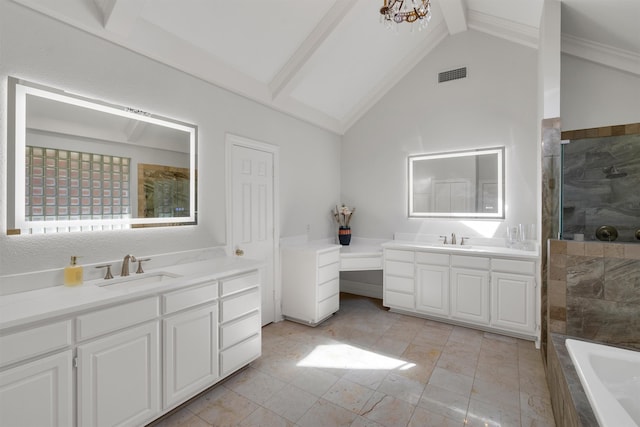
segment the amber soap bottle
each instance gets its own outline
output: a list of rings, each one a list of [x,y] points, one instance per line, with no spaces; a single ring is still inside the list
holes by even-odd
[[[64,268],[64,286],[75,286],[83,284],[83,267],[77,264],[77,256],[71,256],[71,260],[70,264]]]

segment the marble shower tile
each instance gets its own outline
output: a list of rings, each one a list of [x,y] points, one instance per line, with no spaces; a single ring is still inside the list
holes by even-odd
[[[581,256],[569,256],[567,260],[567,295],[575,297],[596,298],[602,298],[604,293],[604,260],[601,258],[596,258]]]
[[[638,304],[640,307],[640,260],[620,259],[605,259],[604,284],[604,298],[607,300]]]

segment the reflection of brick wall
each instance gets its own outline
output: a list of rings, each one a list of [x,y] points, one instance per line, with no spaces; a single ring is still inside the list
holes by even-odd
[[[640,349],[640,244],[624,244],[593,242],[581,242],[550,240],[548,248],[548,258],[549,262],[548,279],[547,319],[549,332],[555,332],[612,344]]]

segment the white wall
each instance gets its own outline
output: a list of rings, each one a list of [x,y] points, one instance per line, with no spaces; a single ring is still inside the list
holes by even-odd
[[[72,254],[84,256],[83,264],[120,259],[126,252],[141,256],[207,247],[225,242],[225,164],[224,139],[227,132],[278,145],[281,153],[281,235],[286,236],[304,234],[309,224],[312,238],[327,237],[334,233],[328,210],[339,200],[340,170],[340,137],[231,93],[8,1],[0,0],[0,106],[0,163],[1,167],[0,190],[0,275],[64,267]],[[194,227],[164,228],[38,236],[6,236],[7,162],[7,76],[14,76],[122,105],[127,105],[199,125],[199,225]]]
[[[356,206],[357,210],[352,222],[354,236],[390,238],[395,231],[440,234],[455,232],[459,235],[503,237],[508,223],[537,223],[538,158],[537,51],[470,30],[444,40],[426,59],[421,62],[376,105],[344,135],[342,154],[342,202]],[[497,146],[506,146],[506,193],[507,201],[506,220],[463,221],[448,219],[407,219],[407,155]],[[468,66],[468,78],[437,84],[437,73],[462,66]]]
[[[572,130],[633,123],[640,122],[640,76],[568,55],[563,54],[561,58],[562,73],[561,78],[561,113],[563,130]]]

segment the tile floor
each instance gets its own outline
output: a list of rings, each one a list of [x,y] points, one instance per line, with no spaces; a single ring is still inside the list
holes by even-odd
[[[227,379],[183,408],[155,424],[156,427],[191,426],[291,426],[308,427],[319,426],[386,427],[445,426],[518,427],[555,426],[540,353],[531,342],[389,312],[382,307],[380,300],[341,294],[341,310],[318,327],[313,328],[285,321],[263,327],[263,356],[247,368]]]

